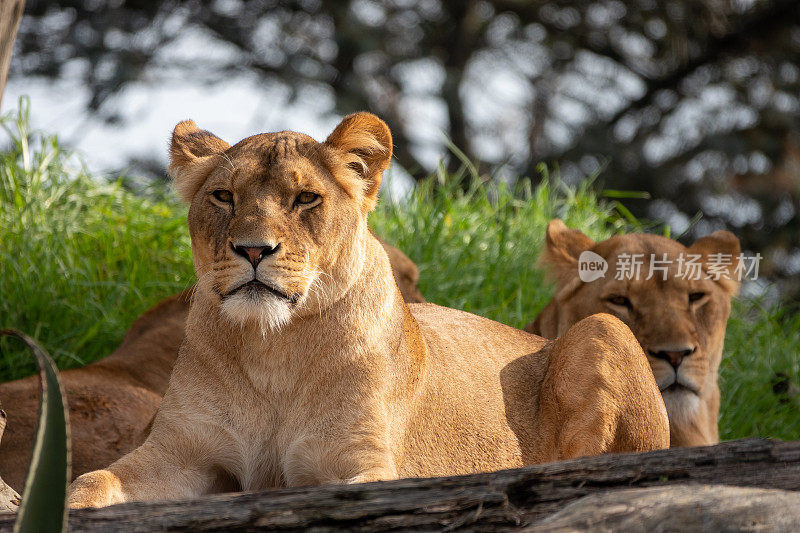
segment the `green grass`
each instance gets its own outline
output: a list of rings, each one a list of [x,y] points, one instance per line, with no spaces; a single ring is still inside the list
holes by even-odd
[[[528,183],[514,190],[491,182],[476,185],[464,191],[458,176],[442,179],[443,173],[418,185],[407,203],[381,202],[371,218],[371,223],[377,234],[399,247],[417,263],[420,273],[420,291],[432,302],[464,310],[521,328],[545,305],[550,296],[549,284],[536,264],[548,222],[555,217],[561,218],[570,225],[581,228],[592,238],[603,239],[628,226],[614,210],[615,203],[600,199],[592,188],[592,179],[587,179],[578,188],[571,188],[549,178],[544,170],[542,181],[534,189]]]
[[[117,183],[109,184],[88,176],[77,159],[61,149],[55,137],[32,134],[27,130],[27,110],[23,101],[20,113],[2,121],[11,141],[10,148],[0,155],[0,327],[15,327],[40,340],[61,368],[79,366],[107,355],[120,340],[134,319],[160,298],[192,284],[193,276],[189,239],[185,225],[184,208],[172,199],[159,200],[133,195]],[[2,341],[0,379],[5,380],[33,373],[35,365],[19,346]]]
[[[191,285],[193,277],[185,208],[169,194],[133,194],[120,184],[88,177],[77,159],[60,149],[57,139],[28,133],[25,104],[19,114],[4,120],[12,144],[0,157],[0,327],[15,327],[39,339],[62,368],[78,366],[111,353],[135,318],[158,300]],[[464,189],[458,176],[447,176],[442,170],[418,186],[405,203],[381,202],[370,220],[376,232],[405,251],[420,267],[420,290],[430,301],[476,313],[520,328],[533,318],[551,296],[551,288],[536,263],[548,220],[557,216],[596,239],[641,227],[614,198],[625,197],[617,193],[599,194],[591,178],[576,187],[566,187],[543,172],[538,185],[514,188],[487,184]],[[751,302],[737,302],[728,328],[726,356],[721,367],[722,403],[721,437],[727,439],[756,435],[800,439],[800,400],[792,395],[776,395],[772,389],[776,373],[783,373],[796,384],[800,375],[800,315],[762,309]],[[0,340],[0,380],[14,379],[36,371],[28,356],[16,345]]]
[[[800,439],[800,390],[796,389],[800,376],[800,313],[793,314],[779,309],[766,310],[753,303],[736,302],[727,329],[724,355],[720,370],[721,406],[720,439],[727,440],[752,436],[760,436],[792,440]],[[777,374],[784,374],[793,385],[788,394],[774,392]]]

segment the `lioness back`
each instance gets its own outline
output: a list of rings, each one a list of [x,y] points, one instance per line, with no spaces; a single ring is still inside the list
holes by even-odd
[[[426,379],[416,401],[429,407],[424,414],[413,419],[409,433],[409,447],[401,471],[401,476],[440,475],[497,470],[511,464],[518,466],[523,464],[523,449],[533,437],[532,429],[538,423],[531,414],[537,412],[538,396],[532,392],[540,388],[547,364],[546,340],[491,320],[462,311],[431,304],[410,304],[409,309],[419,325],[428,348],[428,358],[424,375]],[[454,446],[443,450],[436,437],[444,432],[453,437]],[[514,413],[523,414],[515,425]]]

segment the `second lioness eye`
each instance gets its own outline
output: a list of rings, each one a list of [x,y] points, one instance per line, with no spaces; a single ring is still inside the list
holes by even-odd
[[[631,301],[626,297],[622,296],[612,296],[607,298],[607,301],[614,305],[626,307],[630,309],[632,305]]]
[[[700,300],[705,296],[705,292],[694,292],[689,294],[689,301],[692,302],[696,302]]]
[[[307,191],[304,191],[299,194],[296,199],[296,204],[308,204],[312,203],[318,199],[319,195],[315,193]]]
[[[218,189],[211,194],[219,201],[225,203],[233,203],[233,193],[230,191],[222,189]]]

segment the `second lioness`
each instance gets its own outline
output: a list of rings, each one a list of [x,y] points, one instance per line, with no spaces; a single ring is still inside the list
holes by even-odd
[[[615,315],[629,326],[645,350],[665,402],[670,420],[671,446],[711,445],[718,442],[718,422],[720,394],[717,382],[731,298],[738,291],[739,240],[728,231],[719,231],[700,239],[688,248],[673,240],[658,235],[640,234],[618,235],[601,242],[594,242],[578,230],[568,228],[561,220],[552,220],[547,229],[545,251],[541,261],[554,273],[557,283],[555,296],[526,330],[548,338],[555,338],[592,313],[607,312]],[[608,269],[602,277],[584,283],[579,276],[579,259],[585,251],[596,255],[590,260],[607,263]]]
[[[323,144],[295,131],[256,135],[231,146],[187,121],[176,126],[171,147],[171,169],[182,196],[190,202],[189,223],[198,285],[186,326],[186,337],[149,437],[143,445],[106,468],[80,476],[72,485],[69,503],[74,507],[99,506],[130,500],[176,499],[217,491],[470,473],[610,451],[645,451],[668,446],[668,422],[662,400],[637,340],[619,320],[607,314],[587,318],[555,343],[468,313],[428,304],[406,305],[394,283],[387,255],[367,227],[367,215],[375,206],[381,176],[391,159],[391,136],[385,124],[372,114],[360,113],[345,118]]]

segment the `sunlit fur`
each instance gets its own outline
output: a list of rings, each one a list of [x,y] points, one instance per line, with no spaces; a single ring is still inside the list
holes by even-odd
[[[673,446],[715,444],[718,440],[719,390],[717,380],[731,298],[739,288],[734,273],[735,259],[740,251],[738,239],[729,232],[720,231],[699,240],[688,248],[673,240],[655,235],[639,234],[621,235],[596,243],[578,230],[568,228],[558,219],[548,225],[547,244],[541,261],[553,274],[557,282],[555,297],[525,330],[551,338],[557,337],[578,321],[594,313],[605,312],[614,314],[629,326],[648,355],[649,362],[664,399],[671,422],[671,442]],[[718,279],[684,279],[678,272],[679,256],[700,255],[703,266],[701,276],[705,278],[711,254],[729,254],[732,266]],[[609,267],[604,278],[585,283],[578,277],[578,257],[585,250],[591,250],[607,260]],[[623,254],[644,254],[640,279],[616,280],[618,257]],[[677,370],[668,362],[649,353],[652,348],[695,346],[696,352],[683,358]],[[671,262],[666,277],[659,271],[649,280],[651,254]],[[621,296],[630,299],[632,309],[611,303],[609,296]],[[690,303],[689,294],[704,293],[705,297]]]
[[[70,488],[69,503],[72,507],[107,505],[124,501],[187,498],[208,493],[330,483],[355,483],[410,477],[465,474],[608,452],[645,451],[668,446],[669,428],[665,406],[638,342],[622,322],[606,313],[587,318],[555,343],[469,313],[428,304],[405,305],[385,250],[369,230],[366,216],[374,208],[383,171],[391,161],[391,136],[387,126],[373,114],[359,113],[346,117],[323,144],[295,132],[257,135],[219,152],[220,143],[191,124],[177,126],[170,167],[183,197],[191,203],[188,219],[198,284],[186,324],[186,335],[151,432],[142,445],[104,469],[79,476]],[[305,191],[318,195],[304,204],[297,203]],[[255,278],[265,285],[254,288],[241,288]],[[264,244],[271,253],[258,254]]]

